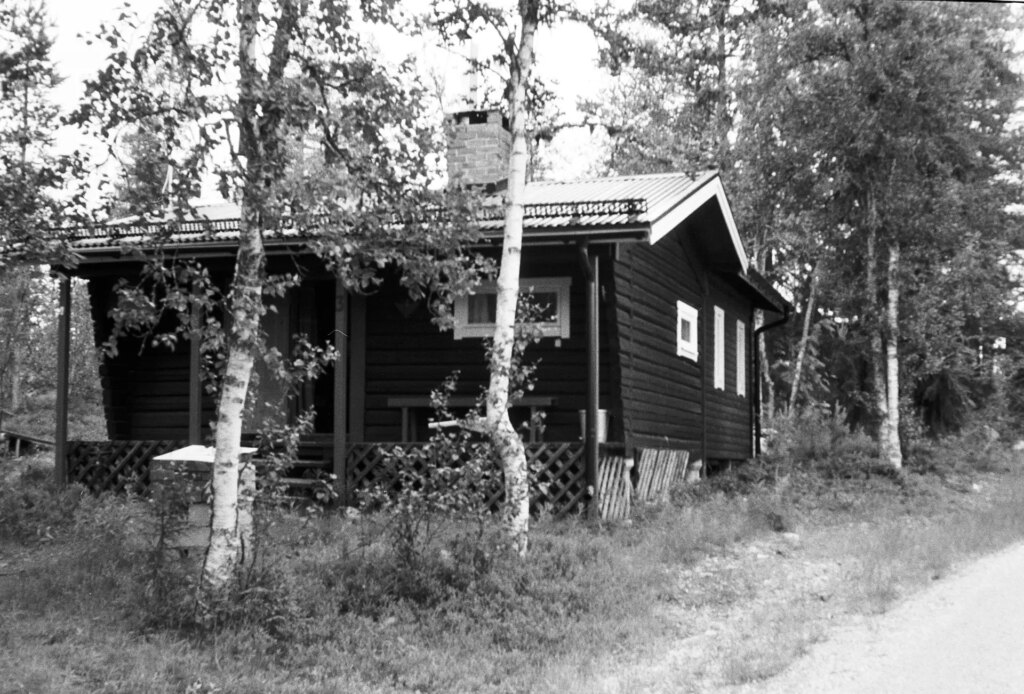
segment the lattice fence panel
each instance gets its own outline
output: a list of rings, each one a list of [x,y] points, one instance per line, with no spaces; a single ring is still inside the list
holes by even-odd
[[[531,507],[535,510],[546,509],[559,518],[577,510],[586,499],[586,485],[582,442],[562,442],[526,443],[526,456],[532,479]],[[359,491],[381,485],[389,491],[397,491],[400,485],[399,465],[410,464],[422,471],[435,453],[429,444],[352,443],[347,449],[347,466],[351,488]],[[504,497],[502,474],[498,471],[490,482],[485,482],[480,492],[487,507],[495,511],[499,509]]]
[[[69,482],[82,484],[95,493],[106,491],[145,493],[149,487],[149,465],[154,456],[185,446],[185,441],[70,441],[67,456]]]
[[[533,475],[534,497],[532,501],[535,508],[547,508],[555,517],[560,518],[578,510],[587,499],[584,454],[584,444],[580,442],[544,442],[538,443],[526,444],[527,464]]]

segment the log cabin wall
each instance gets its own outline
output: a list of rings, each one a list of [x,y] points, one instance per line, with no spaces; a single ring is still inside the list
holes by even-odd
[[[388,405],[388,398],[426,396],[455,370],[461,370],[457,396],[476,396],[488,381],[482,338],[468,338],[456,340],[451,331],[442,332],[430,322],[431,315],[422,301],[411,307],[402,288],[392,278],[376,293],[366,298],[365,441],[401,441],[402,414],[400,408]],[[543,246],[524,249],[521,280],[525,286],[531,277],[570,277],[570,337],[559,340],[548,336],[526,349],[526,361],[540,360],[536,375],[536,389],[527,395],[554,398],[555,404],[546,408],[544,439],[548,441],[574,441],[580,438],[579,410],[586,408],[586,280],[581,269],[578,252],[574,246]],[[602,309],[601,332],[601,407],[610,408],[610,387],[608,322]],[[417,414],[416,439],[423,440],[430,434],[424,426],[430,410],[423,408]],[[513,411],[513,423],[526,418],[528,413],[522,408]]]
[[[707,346],[699,341],[699,361],[676,355],[676,302],[681,300],[699,309],[703,304],[702,262],[686,236],[677,230],[653,246],[643,243],[622,245],[614,267],[615,314],[618,342],[616,369],[618,376],[624,433],[627,443],[649,437],[664,440],[673,447],[699,451],[702,436],[701,389],[702,361],[707,353]],[[698,319],[698,335],[703,335],[706,313],[701,310]]]
[[[709,360],[706,372],[707,442],[709,459],[735,460],[746,459],[753,456],[752,441],[751,375],[752,371],[750,340],[752,333],[752,302],[723,280],[717,273],[709,273],[709,291],[705,315],[713,323],[714,305],[724,310],[724,364],[725,376],[724,389],[715,389],[714,384],[712,324],[707,334],[708,339],[705,353]],[[737,393],[737,320],[745,323],[746,343],[746,386],[744,396]]]
[[[187,341],[182,341],[173,349],[153,346],[136,337],[121,337],[118,342],[118,355],[101,359],[100,372],[108,434],[111,440],[157,440],[186,439],[188,435],[189,375],[189,349]],[[299,260],[289,256],[275,256],[268,259],[268,273],[302,273],[306,278],[301,286],[275,302],[289,314],[280,324],[286,333],[305,332],[316,343],[323,344],[333,338],[334,280],[316,259],[309,257]],[[77,273],[87,280],[91,312],[98,347],[110,338],[113,324],[109,314],[115,300],[113,289],[120,278],[137,282],[142,265],[136,262],[109,262],[81,266]],[[332,376],[329,369],[327,374],[303,389],[294,410],[313,404],[317,407],[316,432],[330,432],[333,412]],[[233,266],[230,255],[205,259],[206,267],[222,289],[228,286]],[[202,434],[205,440],[211,433],[209,425],[215,416],[215,398],[204,390],[202,397]],[[168,330],[173,327],[174,317],[166,317],[158,330]]]
[[[462,371],[458,395],[475,396],[488,381],[482,340],[478,337],[455,340],[451,332],[442,332],[432,323],[424,302],[419,302],[409,316],[405,292],[392,277],[375,293],[365,298],[364,368],[361,379],[350,373],[353,384],[365,379],[364,409],[360,414],[350,410],[350,419],[362,415],[362,437],[355,432],[354,441],[401,441],[401,409],[388,404],[389,397],[426,396],[456,369]],[[172,350],[143,344],[139,339],[121,338],[118,356],[104,359],[101,366],[108,434],[112,440],[154,439],[186,439],[188,432],[189,349],[185,341]],[[581,436],[578,410],[586,408],[586,283],[576,246],[546,246],[526,249],[521,272],[525,283],[529,277],[570,277],[570,337],[559,340],[547,337],[527,348],[527,360],[540,360],[537,372],[537,388],[528,395],[553,398],[556,402],[546,411],[545,441],[577,441]],[[334,279],[312,271],[300,289],[299,300],[287,303],[298,310],[291,326],[312,333],[322,344],[333,333]],[[137,278],[139,268],[136,264],[120,263],[86,271],[98,344],[108,340],[113,325],[108,313],[113,304],[113,289],[118,277]],[[612,410],[612,439],[621,428],[611,396],[610,291],[603,291],[600,323],[601,377],[601,407]],[[334,396],[330,369],[302,396],[303,405],[311,401],[317,408],[315,428],[318,433],[331,432]],[[215,400],[204,392],[202,412],[203,436],[209,436],[209,423],[215,416]],[[426,439],[426,412],[420,412],[416,438]],[[225,260],[210,269],[217,276],[229,276],[230,264]],[[609,257],[603,253],[603,285],[611,285]],[[524,420],[528,413],[524,408],[514,411],[514,419]],[[269,268],[272,273],[288,270],[277,261]],[[350,401],[354,407],[361,397],[353,392]]]
[[[117,355],[101,359],[100,373],[108,435],[111,440],[183,440],[188,438],[189,374],[189,351],[187,342],[181,342],[173,348],[153,345],[150,340],[133,336],[123,336],[117,342]],[[111,337],[113,323],[108,314],[114,303],[113,289],[118,275],[109,274],[91,278],[88,284],[91,310],[98,348]],[[214,415],[214,404],[211,396],[203,396],[203,423],[209,422]],[[168,317],[158,327],[158,331],[171,329],[173,318]],[[134,265],[130,271],[123,266],[119,275],[130,277],[133,270],[137,277],[138,267]]]

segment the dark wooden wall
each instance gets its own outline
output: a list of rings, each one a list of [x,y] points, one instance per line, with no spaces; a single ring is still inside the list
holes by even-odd
[[[656,441],[714,459],[737,459],[751,457],[751,417],[749,399],[736,395],[735,319],[742,318],[747,322],[747,335],[751,335],[752,302],[727,285],[713,270],[685,226],[652,245],[642,243],[623,245],[614,264],[615,315],[619,357],[615,366],[620,390],[619,399],[627,444]],[[683,301],[698,309],[699,360],[676,355],[676,300]],[[713,307],[719,304],[725,311],[725,347],[726,391],[715,391],[713,384]],[[752,370],[748,348],[748,379]]]
[[[752,333],[752,306],[750,301],[712,272],[709,277],[709,292],[705,313],[708,319],[709,329],[706,334],[706,354],[708,358],[708,367],[706,371],[708,457],[714,459],[745,459],[753,456],[752,443],[751,376],[753,371],[751,358],[750,337]],[[725,388],[720,390],[714,388],[712,363],[713,355],[713,306],[723,308],[725,315]],[[736,360],[737,320],[743,320],[746,325],[747,345],[746,396],[737,395],[737,377]]]
[[[619,342],[618,361],[622,415],[627,443],[639,438],[666,438],[672,446],[699,451],[702,436],[701,383],[702,363],[676,355],[676,301],[681,300],[699,309],[704,301],[700,275],[702,268],[692,249],[685,248],[681,235],[672,234],[653,246],[643,243],[623,245],[614,266],[617,329]],[[701,310],[698,320],[699,334],[703,334],[706,315]],[[706,346],[700,341],[700,360],[704,359]]]
[[[122,336],[117,342],[117,355],[101,360],[100,371],[108,435],[113,440],[171,440],[188,438],[189,353],[187,341],[172,349],[153,345],[150,340],[140,336]],[[113,287],[117,279],[113,274],[91,278],[88,284],[91,308],[98,347],[110,338],[113,325],[108,313],[113,304]],[[214,402],[210,396],[203,396],[203,424],[209,423],[214,414]],[[169,319],[158,326],[159,331],[169,329],[170,323]]]
[[[624,243],[614,257],[609,247],[599,250],[601,270],[600,342],[601,362],[600,406],[611,411],[610,441],[653,439],[700,453],[706,435],[708,458],[735,459],[751,456],[751,415],[749,398],[735,393],[735,320],[745,319],[750,339],[751,301],[712,272],[683,227],[653,245]],[[482,339],[455,340],[451,332],[439,331],[422,301],[408,317],[402,315],[405,294],[393,277],[365,300],[365,332],[358,340],[356,326],[349,326],[353,349],[362,349],[362,359],[353,358],[349,382],[365,382],[365,393],[352,395],[351,407],[364,400],[361,437],[357,431],[352,440],[397,441],[401,436],[401,410],[387,403],[393,397],[425,397],[456,369],[462,371],[458,395],[476,396],[487,381]],[[188,432],[188,347],[185,342],[170,350],[123,338],[118,356],[105,360],[101,368],[109,434],[112,439],[185,439]],[[571,441],[580,439],[579,410],[586,408],[586,281],[575,245],[529,247],[524,251],[522,277],[571,277],[571,336],[559,342],[549,337],[527,349],[527,360],[539,359],[536,388],[530,395],[555,398],[555,404],[547,409],[545,440]],[[322,343],[333,332],[334,280],[321,274],[311,276],[292,305],[297,309],[296,326],[312,331]],[[132,274],[126,263],[93,273],[89,285],[98,342],[110,336],[110,293],[116,277]],[[699,307],[700,362],[675,355],[676,299]],[[714,391],[711,363],[713,347],[709,326],[716,303],[726,311],[726,390]],[[333,375],[329,372],[302,396],[317,405],[316,431],[331,431],[333,408]],[[202,419],[205,434],[214,415],[214,399],[204,394]],[[426,438],[427,411],[421,411],[416,438]],[[514,419],[525,419],[526,410],[514,411]]]
[[[101,359],[100,370],[108,435],[113,440],[181,440],[189,438],[189,343],[182,339],[172,348],[153,345],[148,336],[120,336],[117,341],[117,354]],[[88,280],[90,306],[98,347],[110,339],[113,323],[109,313],[115,302],[113,290],[119,279],[138,282],[141,264],[134,262],[113,262],[108,264],[80,266],[78,273]],[[315,339],[326,340],[333,325],[333,279],[313,278],[308,283],[308,289],[303,296],[290,296],[277,302],[290,314],[301,304],[308,321],[295,314],[287,316],[288,332],[309,331]],[[301,398],[295,409],[313,399],[326,410],[317,417],[317,430],[328,430],[332,411],[331,390],[324,394],[324,381],[330,382],[329,374]],[[208,262],[207,267],[222,287],[227,286],[232,267],[230,258],[217,258]],[[210,436],[210,422],[215,418],[215,397],[204,391],[202,397],[202,436]],[[271,258],[268,271],[275,273],[303,270],[288,258]],[[177,317],[165,316],[154,333],[172,331]]]
[[[455,339],[450,331],[442,332],[431,322],[431,316],[422,301],[407,319],[400,313],[399,306],[405,299],[404,291],[392,280],[367,299],[366,322],[366,399],[364,439],[368,441],[398,441],[401,431],[401,409],[388,406],[388,397],[425,397],[456,369],[461,371],[457,396],[476,396],[487,381],[483,339],[477,338]],[[586,407],[586,283],[575,247],[563,246],[528,247],[523,254],[522,278],[571,276],[570,305],[571,335],[556,346],[555,338],[546,337],[526,350],[527,361],[539,359],[536,389],[527,395],[556,398],[555,405],[546,409],[546,429],[543,439],[551,441],[572,441],[580,438],[579,410]],[[603,366],[601,389],[601,406],[609,408],[610,388],[608,321],[602,320],[601,350]],[[417,412],[420,425],[417,438],[424,439],[428,432],[423,425],[430,412]],[[513,411],[513,421],[524,419],[528,412]]]

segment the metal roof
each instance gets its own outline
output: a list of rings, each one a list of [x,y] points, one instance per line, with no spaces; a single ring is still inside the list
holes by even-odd
[[[714,174],[710,173],[695,179],[684,173],[668,173],[610,177],[560,182],[531,182],[526,187],[524,229],[528,239],[562,235],[585,235],[588,231],[612,233],[627,230],[642,238],[649,238],[653,225]],[[222,204],[199,207],[196,212],[198,219],[174,222],[141,223],[125,220],[101,226],[70,230],[72,249],[83,254],[118,249],[125,245],[165,245],[216,246],[229,244],[237,239],[237,206]],[[503,198],[501,194],[493,194],[484,200],[479,224],[485,235],[492,236],[503,228]],[[304,234],[296,228],[282,228],[266,234],[268,241],[301,242]]]
[[[718,203],[715,218],[720,220],[698,234],[711,234],[701,242],[716,245],[729,259],[743,283],[767,302],[766,308],[781,308],[785,302],[764,278],[748,276],[748,262],[719,177],[716,171],[706,171],[693,176],[681,172],[607,177],[569,181],[540,181],[527,183],[524,202],[524,242],[562,241],[574,238],[646,241],[654,245],[713,199]],[[108,259],[128,246],[167,246],[220,255],[238,239],[238,207],[222,203],[197,208],[195,220],[138,224],[132,220],[70,231],[72,250],[84,258]],[[501,238],[504,222],[503,195],[495,192],[484,199],[478,223],[486,238]],[[299,247],[311,236],[306,230],[287,225],[263,233],[268,247]],[[425,214],[425,219],[439,212],[435,211]]]
[[[527,209],[524,224],[525,229],[605,227],[642,224],[648,226],[665,215],[679,199],[689,193],[696,181],[685,173],[666,173],[608,177],[560,182],[541,181],[528,183],[523,202]],[[495,218],[485,219],[481,226],[485,229],[493,229],[502,227],[500,215]],[[500,210],[501,196],[493,195],[484,205]],[[577,208],[562,214],[545,214],[546,211],[561,206]]]

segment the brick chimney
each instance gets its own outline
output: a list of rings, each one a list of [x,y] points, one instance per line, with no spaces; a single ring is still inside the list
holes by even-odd
[[[450,183],[484,188],[487,192],[503,189],[507,183],[507,173],[511,144],[511,134],[508,128],[508,120],[497,109],[463,111],[449,115],[447,163]]]

